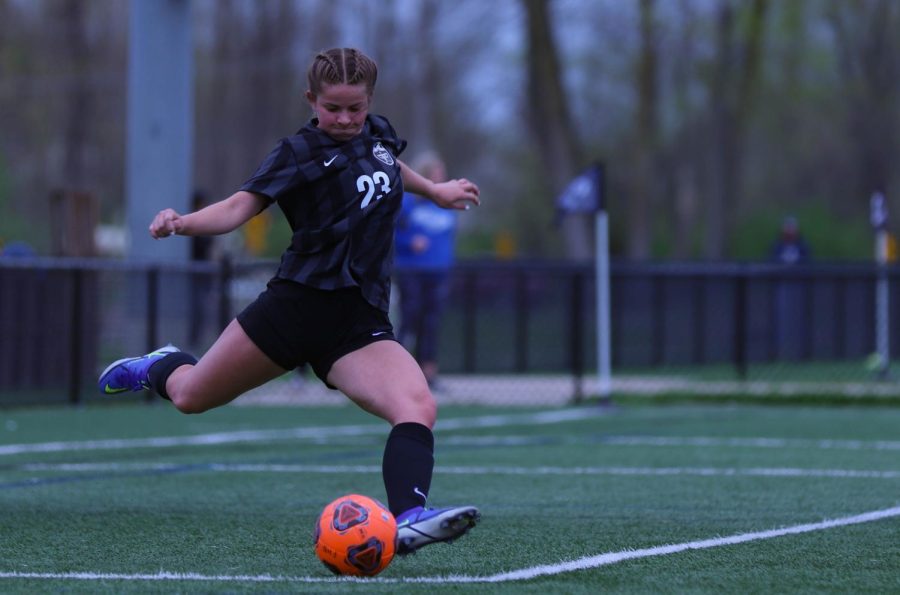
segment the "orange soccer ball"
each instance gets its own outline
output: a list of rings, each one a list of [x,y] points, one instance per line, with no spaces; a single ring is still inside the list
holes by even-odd
[[[395,518],[384,505],[374,499],[356,494],[349,494],[334,500],[325,507],[316,523],[314,544],[316,555],[331,571],[338,575],[373,576],[384,570],[393,559],[397,548],[397,527]]]

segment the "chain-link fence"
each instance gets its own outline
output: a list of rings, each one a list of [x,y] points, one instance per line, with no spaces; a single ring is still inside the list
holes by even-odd
[[[900,395],[900,384],[892,381],[890,359],[875,353],[877,320],[891,337],[900,332],[900,269],[861,265],[822,265],[798,267],[748,264],[629,264],[613,262],[611,283],[613,394],[785,394]],[[145,264],[95,259],[0,258],[0,405],[81,402],[100,398],[93,381],[107,363],[124,356],[142,354],[169,341],[200,356],[229,321],[262,291],[278,264],[270,261]],[[442,320],[439,354],[442,373],[434,391],[440,402],[531,405],[561,404],[597,395],[595,280],[593,266],[556,262],[467,262],[460,263],[453,273],[450,299]],[[238,400],[247,403],[343,403],[343,398],[307,373],[293,371]],[[884,278],[890,290],[886,315],[876,316],[876,284]]]

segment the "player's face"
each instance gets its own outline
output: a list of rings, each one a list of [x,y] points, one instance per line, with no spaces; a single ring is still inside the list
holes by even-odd
[[[370,102],[370,97],[364,84],[353,85],[341,84],[324,85],[321,93],[317,94],[307,91],[306,96],[312,108],[318,115],[318,127],[324,132],[336,140],[341,141],[350,140],[361,132],[367,115]]]

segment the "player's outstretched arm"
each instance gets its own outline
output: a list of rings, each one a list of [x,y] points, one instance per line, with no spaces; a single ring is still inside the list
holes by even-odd
[[[239,191],[229,197],[190,214],[182,215],[171,209],[164,209],[157,214],[149,226],[150,235],[156,240],[174,235],[199,236],[224,234],[232,231],[260,212],[266,206],[266,200],[263,196],[244,191]]]
[[[413,170],[400,160],[401,172],[404,188],[408,191],[428,198],[442,208],[462,210],[468,209],[472,205],[478,206],[480,202],[478,185],[464,178],[454,179],[440,183],[433,182]]]

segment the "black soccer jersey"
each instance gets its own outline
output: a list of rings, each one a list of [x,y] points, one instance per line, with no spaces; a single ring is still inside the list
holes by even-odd
[[[272,202],[277,202],[287,218],[293,232],[291,244],[283,254],[276,276],[321,289],[329,290],[359,285],[365,300],[386,312],[389,305],[394,229],[402,202],[403,190],[400,167],[396,158],[406,146],[406,141],[399,138],[386,118],[369,114],[362,132],[350,141],[339,142],[318,129],[314,119],[292,136],[282,139],[240,189],[266,196]]]

